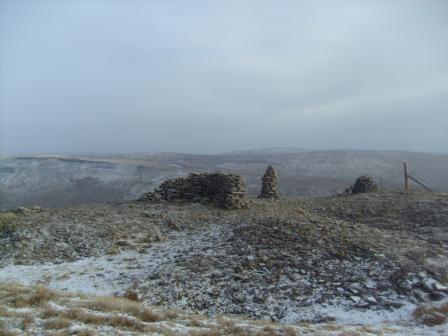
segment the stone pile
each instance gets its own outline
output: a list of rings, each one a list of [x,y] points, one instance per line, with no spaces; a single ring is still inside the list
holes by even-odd
[[[259,198],[270,199],[278,199],[279,195],[277,189],[278,179],[277,174],[275,170],[272,166],[273,165],[269,165],[266,170],[265,174],[262,178],[262,189],[260,193]]]
[[[243,179],[239,175],[227,173],[192,173],[187,176],[168,180],[163,182],[154,192],[144,194],[139,201],[156,201],[163,200],[172,202],[175,201],[183,201],[199,203],[212,203],[219,207],[227,209],[238,209],[247,207],[247,200],[245,196],[245,188]]]
[[[370,176],[362,176],[358,177],[354,185],[351,189],[353,194],[364,193],[374,192],[378,192],[378,186],[374,181],[374,179]]]

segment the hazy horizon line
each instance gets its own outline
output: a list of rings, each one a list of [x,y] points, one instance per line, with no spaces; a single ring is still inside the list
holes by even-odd
[[[18,152],[0,153],[0,158],[5,157],[15,157],[38,156],[72,156],[91,155],[95,156],[116,155],[137,155],[141,154],[154,155],[166,154],[189,155],[214,156],[215,155],[228,155],[242,153],[277,151],[278,155],[282,152],[295,151],[320,152],[344,151],[361,152],[401,152],[426,154],[443,155],[448,155],[448,152],[415,150],[400,149],[394,148],[383,149],[361,148],[314,148],[292,147],[262,147],[258,148],[250,148],[239,150],[235,150],[220,152],[193,152],[171,151],[123,151],[119,152],[97,151],[91,151],[87,152],[83,151],[53,152]]]

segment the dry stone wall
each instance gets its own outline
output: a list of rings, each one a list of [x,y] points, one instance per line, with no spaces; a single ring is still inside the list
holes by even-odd
[[[153,192],[144,194],[140,199],[142,201],[156,201],[160,200],[173,201],[182,201],[206,203],[212,203],[219,207],[227,209],[238,209],[247,207],[247,200],[245,194],[245,189],[244,182],[241,176],[234,174],[216,172],[218,173],[192,173],[185,177],[176,178],[165,181]]]
[[[359,177],[358,177],[353,187],[352,188],[352,193],[355,194],[361,193],[376,192],[378,191],[378,186],[374,181],[374,179],[370,176],[361,176]]]
[[[269,165],[266,170],[265,174],[262,178],[262,189],[260,193],[259,198],[270,199],[278,199],[279,195],[277,189],[278,179],[277,174],[275,170],[272,166],[273,165]]]

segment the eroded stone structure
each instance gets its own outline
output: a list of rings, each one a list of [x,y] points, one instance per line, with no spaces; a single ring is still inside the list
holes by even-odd
[[[260,193],[259,198],[268,199],[278,199],[279,197],[278,190],[277,192],[278,177],[276,172],[272,165],[269,165],[266,170],[265,174],[262,178],[262,189]]]
[[[362,176],[358,177],[354,185],[351,189],[353,194],[364,193],[374,192],[378,192],[378,186],[374,181],[374,179],[370,176]]]
[[[139,201],[153,201],[157,200],[176,201],[182,201],[204,203],[212,203],[219,207],[227,209],[238,209],[247,207],[247,200],[245,194],[245,189],[244,182],[241,176],[234,174],[216,172],[218,173],[192,173],[185,177],[176,178],[165,181],[153,192],[144,194]]]

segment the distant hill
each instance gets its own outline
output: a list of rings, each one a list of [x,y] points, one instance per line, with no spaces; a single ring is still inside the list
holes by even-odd
[[[402,163],[408,160],[412,174],[436,191],[448,191],[448,155],[397,151],[347,150],[314,150],[282,148],[265,149],[233,152],[213,155],[205,155],[174,153],[138,153],[132,154],[34,155],[0,158],[0,210],[23,205],[38,205],[46,207],[59,207],[103,201],[120,201],[134,199],[157,186],[163,180],[195,171],[213,171],[218,170],[238,173],[244,177],[250,195],[257,195],[260,187],[260,179],[268,163],[273,165],[278,170],[280,191],[283,196],[325,196],[341,192],[352,184],[358,176],[368,174],[381,181],[385,189],[401,188],[403,184]]]

